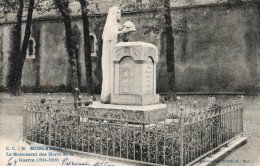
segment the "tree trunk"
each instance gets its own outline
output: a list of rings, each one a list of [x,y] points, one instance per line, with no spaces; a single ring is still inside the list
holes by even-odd
[[[84,34],[84,42],[85,60],[86,71],[87,89],[87,94],[89,95],[93,95],[93,87],[92,70],[91,53],[90,39],[89,30],[89,22],[87,12],[88,12],[87,7],[86,0],[80,0],[81,7],[82,13],[83,28]]]
[[[19,56],[19,61],[17,61],[17,76],[16,74],[17,80],[17,90],[18,88],[20,92],[21,91],[21,87],[22,71],[24,63],[26,56],[28,45],[31,33],[32,16],[34,7],[34,0],[30,0],[29,3],[29,5],[27,17],[25,31],[22,47]]]
[[[72,88],[74,97],[74,101],[77,100],[78,100],[79,94],[79,86],[77,74],[77,64],[75,52],[75,46],[73,42],[73,32],[72,30],[70,17],[69,10],[69,2],[63,2],[60,0],[55,0],[55,2],[62,16],[65,28],[66,36],[66,41],[69,58],[70,67],[72,75]]]
[[[74,25],[72,29],[73,33],[73,42],[75,50],[75,54],[77,63],[77,74],[79,86],[80,89],[81,85],[81,70],[80,55],[80,47],[81,37],[81,33],[77,25]]]
[[[19,85],[19,82],[21,82],[17,76],[18,71],[19,72],[17,63],[19,63],[20,59],[19,55],[20,51],[21,39],[21,33],[22,19],[23,9],[24,5],[23,0],[19,0],[19,7],[17,13],[17,22],[14,27],[12,31],[12,35],[11,40],[12,38],[11,50],[10,55],[11,53],[10,60],[10,68],[8,76],[8,86],[10,89],[12,94],[17,95],[19,95],[21,92],[21,88],[20,90],[21,85]]]
[[[164,0],[165,13],[164,14],[165,20],[165,24],[166,42],[166,61],[167,67],[168,85],[168,92],[171,98],[173,97],[174,99],[176,96],[175,77],[175,69],[174,50],[174,41],[173,34],[172,21],[170,7],[170,0]]]
[[[77,75],[78,79],[79,89],[81,86],[81,70],[80,55],[80,51],[78,47],[75,48],[75,53],[77,64]],[[80,40],[79,38],[78,40]]]
[[[184,29],[185,29],[182,35],[182,53],[181,60],[184,64],[186,62],[187,58],[186,51],[188,39],[187,41],[187,29],[186,31],[187,27],[187,21],[185,20],[183,24],[184,24]]]

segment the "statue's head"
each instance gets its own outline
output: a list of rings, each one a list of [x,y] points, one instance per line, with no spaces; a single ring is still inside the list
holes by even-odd
[[[107,21],[118,22],[121,20],[121,10],[117,7],[111,7],[108,12],[107,19]]]
[[[119,22],[121,19],[121,10],[118,10],[117,15],[117,21]]]

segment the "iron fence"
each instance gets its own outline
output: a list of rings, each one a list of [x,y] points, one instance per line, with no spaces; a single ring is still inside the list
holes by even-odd
[[[23,133],[24,139],[42,144],[73,150],[98,154],[142,164],[167,165],[191,165],[206,156],[225,145],[230,141],[243,133],[243,107],[241,103],[236,103],[225,105],[214,105],[208,108],[198,109],[187,112],[181,107],[179,103],[167,103],[164,120],[160,121],[155,121],[150,118],[154,115],[150,115],[146,121],[140,120],[137,114],[130,115],[122,110],[114,111],[91,111],[83,104],[79,102],[79,106],[75,111],[74,102],[62,102],[59,100],[36,100],[26,101],[23,117],[23,125],[24,129]]]

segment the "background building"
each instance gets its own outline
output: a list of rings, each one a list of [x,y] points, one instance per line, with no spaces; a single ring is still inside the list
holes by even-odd
[[[259,41],[260,37],[259,30],[259,5],[250,5],[246,8],[239,6],[235,6],[231,7],[225,2],[220,3],[215,0],[202,1],[196,0],[194,6],[189,6],[182,1],[172,3],[172,12],[173,24],[186,17],[188,13],[192,13],[191,21],[187,21],[184,25],[187,30],[183,32],[174,34],[175,44],[174,42],[176,67],[176,81],[177,91],[182,92],[260,92],[260,52]],[[55,12],[51,12],[40,15],[34,14],[31,37],[23,70],[22,85],[25,91],[38,92],[71,91],[70,80],[71,74],[69,70],[68,55],[65,43],[65,31],[63,23],[60,17]],[[152,12],[124,12],[122,18],[122,22],[130,20],[136,25],[137,32],[131,36],[134,41],[142,41],[152,43],[159,47],[159,62],[157,66],[157,92],[167,92],[167,84],[165,54],[165,37],[164,33],[153,33],[145,34],[146,29],[142,26],[148,23],[145,19]],[[0,86],[2,90],[6,90],[8,80],[10,49],[11,38],[10,34],[14,21],[13,14],[0,14]],[[101,87],[101,76],[100,57],[101,44],[100,38],[104,22],[92,21],[91,26],[92,55],[93,69],[94,91],[99,94]],[[80,6],[76,2],[71,4],[72,14],[72,26],[74,29],[78,28],[80,33],[79,44],[79,59],[81,78],[81,87],[84,91],[86,85],[82,22],[79,11]],[[120,1],[99,0],[99,11],[95,12],[91,19],[107,13],[108,8],[115,5],[119,7]],[[22,30],[24,33],[25,22]]]

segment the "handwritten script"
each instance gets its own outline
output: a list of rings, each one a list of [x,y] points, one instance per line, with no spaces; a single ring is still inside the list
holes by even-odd
[[[7,166],[15,166],[17,162],[17,160],[16,159],[12,160],[13,158],[12,156],[8,161]]]
[[[81,162],[78,161],[74,162],[76,161],[71,161],[67,158],[66,158],[62,160],[62,166],[77,166],[75,165],[80,166],[114,166],[116,165],[112,165],[107,162],[104,161],[100,162],[96,162],[96,163],[92,165],[87,161]]]

